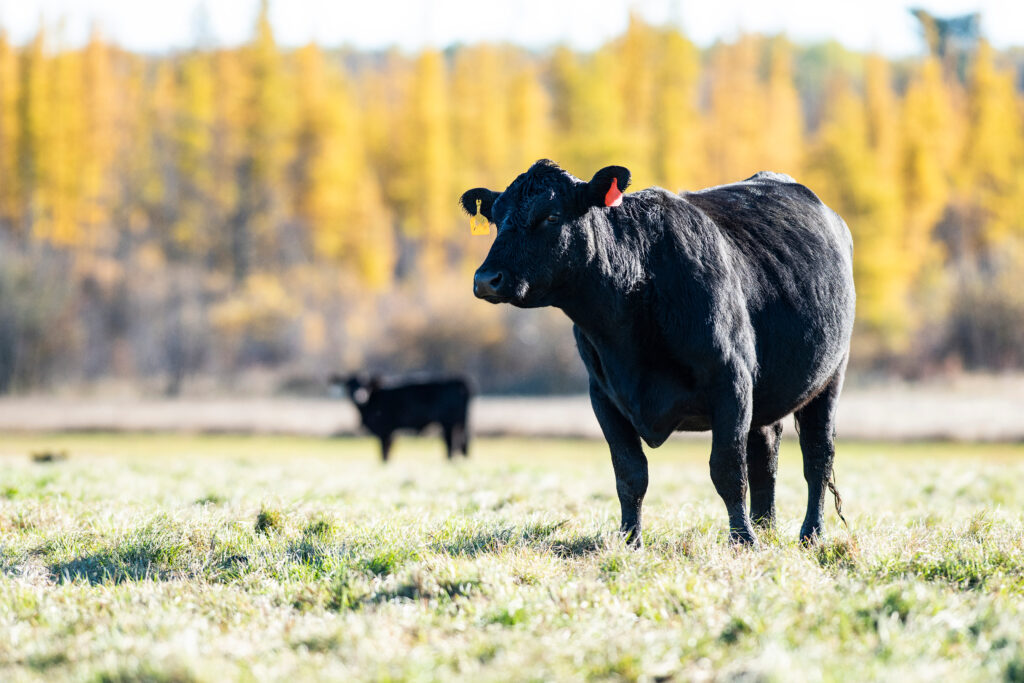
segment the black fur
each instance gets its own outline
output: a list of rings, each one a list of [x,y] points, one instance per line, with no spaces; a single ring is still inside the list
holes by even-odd
[[[336,390],[344,388],[360,413],[362,424],[366,429],[380,439],[382,460],[387,463],[395,431],[410,431],[418,433],[434,423],[441,427],[448,459],[452,459],[455,452],[460,451],[464,457],[468,457],[468,406],[471,394],[467,383],[460,378],[382,387],[376,379],[364,380],[354,375],[347,378],[332,376],[330,384]]]
[[[641,543],[641,506],[649,480],[641,440],[656,448],[674,431],[712,431],[711,478],[727,506],[732,539],[746,543],[755,541],[745,496],[749,485],[754,521],[769,526],[775,519],[774,493],[781,418],[796,413],[810,498],[800,537],[807,541],[821,533],[825,488],[832,469],[834,415],[848,356],[855,304],[851,236],[843,220],[809,190],[786,175],[763,172],[741,182],[679,195],[656,187],[625,196],[620,207],[606,207],[593,200],[608,190],[593,184],[619,171],[598,172],[589,184],[578,179],[543,159],[493,198],[490,218],[498,227],[494,245],[473,278],[476,297],[523,307],[556,306],[573,320],[578,349],[589,374],[592,405],[610,447],[622,512],[622,530],[633,544]]]

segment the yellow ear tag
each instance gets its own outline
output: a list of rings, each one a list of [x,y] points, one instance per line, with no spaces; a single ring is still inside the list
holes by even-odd
[[[470,226],[472,235],[488,235],[490,230],[490,224],[488,220],[481,212],[482,199],[476,199],[476,210],[474,214],[471,218]]]

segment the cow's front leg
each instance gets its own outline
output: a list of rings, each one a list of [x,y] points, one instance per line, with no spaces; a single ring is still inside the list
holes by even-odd
[[[713,405],[712,424],[712,447],[710,459],[711,478],[726,506],[729,518],[730,540],[736,543],[752,545],[756,542],[746,504],[747,486],[747,435],[750,428],[752,410],[751,401],[751,383],[748,375],[741,374],[732,379],[721,388]]]
[[[648,485],[648,464],[642,448],[639,436],[631,424],[610,401],[600,388],[591,382],[590,395],[593,408],[609,447],[616,479],[616,487],[621,509],[621,523],[620,530],[628,544],[635,548],[642,547],[642,530],[641,512],[642,504]]]

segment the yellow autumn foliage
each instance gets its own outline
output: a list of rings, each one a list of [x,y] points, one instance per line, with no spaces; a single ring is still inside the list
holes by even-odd
[[[95,33],[81,49],[55,46],[43,29],[26,45],[14,45],[0,29],[0,244],[61,250],[87,271],[89,265],[122,260],[125,273],[151,275],[186,263],[231,282],[232,295],[212,309],[217,327],[261,327],[290,314],[281,274],[299,267],[339,269],[373,295],[469,271],[487,249],[487,240],[469,240],[468,222],[456,202],[461,191],[480,184],[499,189],[539,157],[550,157],[585,179],[605,164],[624,164],[632,169],[635,188],[657,184],[676,191],[735,181],[767,168],[805,181],[847,220],[855,237],[860,339],[878,353],[902,352],[938,307],[922,306],[931,294],[945,296],[934,275],[948,262],[974,258],[1024,238],[1024,107],[1007,60],[983,42],[961,82],[934,57],[898,66],[881,57],[852,54],[833,44],[802,48],[781,37],[744,36],[701,50],[673,26],[653,26],[634,14],[623,34],[586,53],[563,47],[540,53],[486,43],[409,53],[364,54],[309,45],[293,51],[277,43],[264,1],[251,41],[237,48],[200,48],[157,57],[127,53]],[[319,349],[322,335],[308,316],[306,337]]]

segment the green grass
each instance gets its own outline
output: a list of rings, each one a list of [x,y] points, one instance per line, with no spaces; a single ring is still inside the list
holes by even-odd
[[[760,680],[1024,680],[1024,445],[841,444],[836,473],[850,531],[829,511],[830,529],[819,546],[804,549],[795,541],[806,496],[797,447],[785,442],[780,470],[780,526],[753,552],[726,543],[725,512],[707,473],[707,444],[675,441],[651,453],[652,482],[645,506],[645,550],[631,552],[614,533],[619,517],[613,477],[603,442],[488,440],[474,442],[469,462],[445,463],[439,440],[400,439],[388,467],[381,466],[371,440],[92,435],[0,435],[0,680],[175,681],[350,679],[391,680],[682,680],[720,678]],[[31,452],[68,452],[67,460],[34,462]]]

